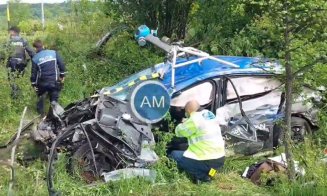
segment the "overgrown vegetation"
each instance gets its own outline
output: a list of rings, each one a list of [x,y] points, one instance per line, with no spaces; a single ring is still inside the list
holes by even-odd
[[[122,1],[126,3],[130,2],[128,12],[122,12],[114,3],[121,3],[120,1],[92,2],[83,0],[78,3],[69,3],[61,4],[60,9],[65,11],[56,12],[54,7],[48,18],[47,26],[44,32],[37,28],[30,29],[31,25],[27,21],[39,19],[39,15],[32,12],[15,18],[16,22],[28,35],[24,36],[31,42],[38,37],[44,40],[48,48],[58,49],[68,66],[68,72],[61,98],[60,103],[64,105],[91,95],[94,91],[106,86],[112,85],[128,75],[155,64],[163,60],[163,54],[150,46],[141,49],[135,42],[133,36],[133,29],[140,23],[149,21],[144,19],[144,12],[135,9],[146,8],[145,4],[141,4],[137,7],[133,6],[132,1]],[[57,166],[56,185],[64,195],[185,195],[217,195],[221,194],[254,195],[326,195],[327,174],[326,165],[320,162],[323,149],[327,147],[327,122],[326,105],[320,105],[320,130],[301,145],[291,146],[295,160],[299,160],[306,170],[306,175],[291,183],[283,176],[277,179],[274,186],[256,186],[240,177],[245,168],[260,159],[251,157],[235,157],[227,159],[223,172],[210,184],[194,185],[185,175],[178,172],[175,164],[166,157],[164,148],[171,135],[159,133],[161,141],[157,144],[157,152],[161,158],[155,168],[157,172],[157,181],[153,184],[144,180],[137,179],[111,183],[88,186],[80,180],[72,178],[66,171],[65,164],[67,160],[63,157]],[[282,34],[284,29],[278,16],[283,16],[274,4],[280,1],[218,0],[195,1],[183,0],[178,2],[182,5],[190,3],[190,9],[185,19],[185,42],[214,54],[256,56],[262,56],[279,59],[284,55],[283,40]],[[326,58],[327,52],[327,3],[323,0],[295,0],[291,2],[298,11],[294,19],[294,33],[292,38],[293,56],[291,67],[298,69],[315,62],[316,67],[308,67],[300,77],[295,79],[295,83],[299,90],[304,83],[317,87],[326,85],[327,79],[326,61],[317,62],[314,60]],[[29,83],[29,66],[24,77],[17,80],[23,92],[18,100],[10,99],[10,89],[6,74],[5,61],[1,61],[0,70],[0,141],[4,142],[14,134],[19,122],[19,117],[25,105],[29,107],[30,118],[35,115],[34,104],[36,97]],[[16,171],[17,177],[15,189],[17,195],[47,195],[47,189],[45,181],[45,163],[39,160],[28,167],[19,166]],[[123,23],[130,28],[114,37],[101,52],[94,49],[96,41],[107,32]],[[4,166],[0,166],[0,195],[6,195],[9,181],[9,170]],[[159,30],[175,38],[184,38],[178,31],[180,21],[172,21],[168,34],[160,28],[165,28],[165,24],[159,24]],[[159,5],[153,14],[158,18],[149,24],[156,28],[155,21],[167,21],[161,18],[168,15],[169,9],[162,13],[157,13],[160,6],[166,5],[167,1],[153,1],[153,6]],[[16,10],[21,15],[25,14],[20,9],[30,9],[28,4]],[[4,30],[0,39],[1,43],[5,43],[7,36]],[[172,17],[179,17],[178,11],[181,7],[176,7],[176,12],[172,13]],[[303,18],[310,21],[309,26],[305,27],[306,22]],[[14,4],[11,8],[15,13]],[[137,1],[141,3],[146,1]]]

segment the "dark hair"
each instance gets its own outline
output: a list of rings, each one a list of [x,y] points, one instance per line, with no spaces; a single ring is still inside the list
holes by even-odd
[[[13,26],[9,28],[9,31],[12,31],[18,34],[20,33],[20,29],[16,26]]]
[[[43,48],[43,44],[41,40],[38,39],[34,41],[33,46],[34,47],[38,49],[42,49]]]

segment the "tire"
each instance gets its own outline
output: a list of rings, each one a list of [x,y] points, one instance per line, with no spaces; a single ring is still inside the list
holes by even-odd
[[[71,158],[70,163],[70,169],[74,176],[77,176],[87,183],[91,183],[99,179],[100,175],[104,172],[109,172],[114,170],[116,165],[116,160],[114,160],[114,156],[111,160],[108,156],[108,152],[104,153],[101,148],[99,148],[100,145],[95,142],[92,142],[93,149],[94,153],[94,157],[96,162],[97,170],[95,168],[93,160],[91,151],[87,142],[85,142],[74,152]],[[98,171],[98,173],[95,172]]]
[[[298,117],[293,116],[291,119],[291,125],[292,133],[291,138],[295,143],[299,143],[304,141],[305,136],[312,133],[312,129],[310,125],[305,119]],[[273,147],[275,148],[281,145],[283,141],[283,134],[282,136],[283,131],[281,126],[276,124],[273,129]]]
[[[306,135],[310,134],[312,133],[312,129],[310,125],[305,119],[298,117],[292,117],[291,125],[292,127],[292,133],[291,137],[294,142],[296,143],[303,142]]]

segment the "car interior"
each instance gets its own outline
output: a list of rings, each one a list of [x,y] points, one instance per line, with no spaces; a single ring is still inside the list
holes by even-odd
[[[178,123],[179,121],[180,123],[183,118],[185,118],[185,112],[184,107],[187,102],[194,99],[198,101],[201,106],[201,109],[209,109],[210,111],[213,101],[214,89],[214,83],[210,81],[205,81],[205,82],[191,86],[191,87],[181,91],[177,92],[171,101],[170,113],[172,118]]]
[[[281,82],[274,78],[270,77],[263,77],[246,76],[242,77],[235,77],[231,79],[242,101],[243,111],[248,112],[262,108],[273,106],[279,106],[282,92],[279,88],[281,86]],[[172,119],[174,119],[176,125],[181,122],[185,115],[184,106],[189,101],[195,99],[200,103],[202,109],[207,109],[211,110],[214,102],[215,88],[214,82],[208,80],[197,84],[179,92],[176,92],[174,97],[172,98],[170,112]],[[227,82],[224,95],[225,97],[225,105],[216,109],[216,116],[219,122],[219,124],[222,128],[227,127],[228,123],[235,115],[239,115],[240,113],[239,103],[235,92],[230,81]],[[178,149],[182,150],[187,148],[187,140],[184,138],[174,138],[170,144],[171,149]]]

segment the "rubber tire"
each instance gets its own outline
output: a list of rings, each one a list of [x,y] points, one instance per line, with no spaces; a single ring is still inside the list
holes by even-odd
[[[311,134],[312,133],[312,129],[310,125],[307,121],[307,120],[304,119],[300,117],[297,117],[293,116],[291,122],[292,130],[292,132],[294,127],[299,126],[304,127],[304,130],[302,134],[303,137],[302,140],[304,139],[305,135]],[[294,141],[297,142],[302,142],[300,141]]]
[[[310,134],[312,133],[312,129],[309,123],[304,119],[300,117],[298,117],[292,116],[291,121],[292,130],[294,126],[304,126],[305,128],[305,133],[303,134]],[[281,126],[280,126],[276,124],[273,129],[273,147],[275,148],[281,145],[282,141],[281,136],[282,130]]]
[[[86,141],[86,143],[83,143],[73,154],[70,160],[69,167],[69,168],[73,175],[77,175],[76,174],[75,172],[78,170],[78,166],[75,164],[78,164],[78,161],[84,158],[85,154],[90,153],[90,150],[89,145]],[[99,176],[88,176],[91,178],[88,180],[84,179],[85,182],[88,183],[88,184],[94,182],[92,181],[96,181]],[[97,145],[96,142],[91,142],[94,151],[94,147]],[[89,160],[92,165],[93,163],[93,161],[91,160]],[[99,166],[98,165],[98,170],[102,169]],[[94,153],[96,153],[95,151]]]

